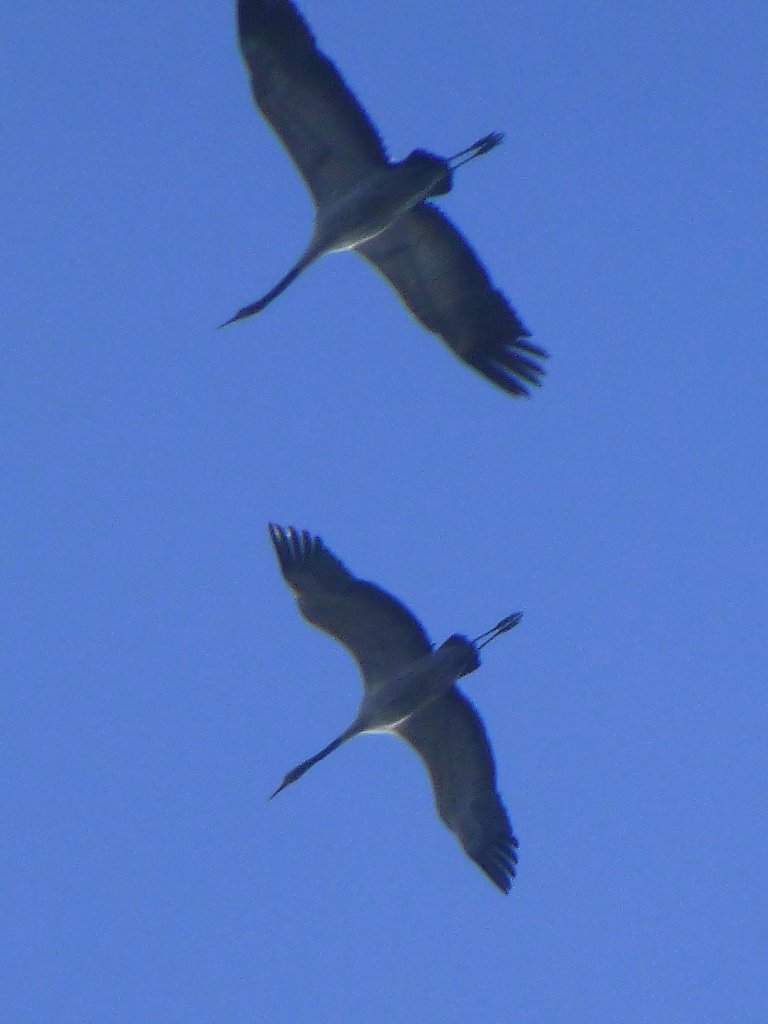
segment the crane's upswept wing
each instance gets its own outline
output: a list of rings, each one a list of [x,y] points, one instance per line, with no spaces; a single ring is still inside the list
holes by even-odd
[[[238,31],[241,50],[250,73],[253,96],[261,112],[281,140],[306,182],[317,202],[321,203],[347,191],[368,172],[387,163],[386,153],[378,132],[344,81],[333,63],[317,48],[313,35],[299,12],[290,0],[238,0]]]
[[[270,524],[269,531],[284,578],[294,592],[301,612],[305,619],[342,643],[357,661],[367,688],[406,669],[413,663],[431,652],[431,644],[421,624],[401,602],[376,585],[359,579],[349,572],[340,560],[327,549],[320,538],[303,531]]]
[[[414,748],[423,760],[430,774],[438,813],[447,826],[457,835],[467,853],[502,891],[508,892],[516,870],[518,844],[495,785],[496,774],[493,756],[481,719],[468,699],[455,687],[442,697],[424,707],[394,730]]]
[[[413,315],[429,330],[436,334],[464,361],[513,396],[528,394],[528,384],[539,385],[544,372],[539,360],[546,358],[546,351],[529,342],[530,334],[502,293],[495,289],[479,258],[452,222],[430,203],[421,203],[399,218],[381,234],[357,247],[358,251],[389,280]]]

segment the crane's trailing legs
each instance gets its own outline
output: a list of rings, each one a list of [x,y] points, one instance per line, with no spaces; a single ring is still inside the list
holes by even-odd
[[[473,639],[473,643],[480,649],[481,649],[499,636],[507,632],[519,624],[523,616],[523,612],[516,612],[506,617],[490,629]]]
[[[453,171],[476,157],[484,155],[501,143],[504,137],[503,133],[497,132],[492,132],[465,149],[448,158],[447,161]],[[460,157],[466,157],[462,160],[459,160]]]

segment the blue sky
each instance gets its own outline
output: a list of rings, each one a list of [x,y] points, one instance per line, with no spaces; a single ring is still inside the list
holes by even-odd
[[[757,3],[534,4],[388,3],[306,0],[301,7],[399,158],[416,146],[452,153],[493,128],[507,132],[505,146],[467,168],[441,206],[458,222],[551,358],[545,386],[529,401],[514,401],[471,372],[409,318],[387,286],[354,255],[328,257],[260,317],[220,333],[214,327],[274,283],[305,245],[313,210],[302,183],[252,105],[228,3],[54,5],[31,0],[6,14],[5,97],[2,395],[2,676],[8,685],[2,763],[3,1018],[17,1022],[388,1022],[764,1022],[767,1000],[766,742],[766,245],[765,8]],[[300,620],[265,535],[269,519],[317,531],[353,570],[402,596],[438,642],[454,631],[476,634],[516,607],[526,610],[522,626],[484,652],[483,669],[465,681],[494,742],[501,790],[521,841],[519,878],[507,899],[490,886],[435,817],[426,773],[407,747],[385,736],[355,740],[271,804],[265,800],[287,768],[324,745],[351,719],[359,699],[356,669],[344,651]]]

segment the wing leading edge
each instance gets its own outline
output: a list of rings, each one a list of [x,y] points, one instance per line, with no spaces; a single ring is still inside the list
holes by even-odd
[[[528,395],[530,385],[540,385],[544,371],[540,361],[546,358],[546,351],[531,343],[529,331],[501,292],[495,288],[477,255],[452,222],[431,203],[421,203],[398,219],[383,233],[356,248],[388,280],[414,317],[446,343],[459,358],[512,395]]]
[[[443,821],[458,837],[465,851],[503,892],[508,893],[516,873],[518,843],[496,788],[496,774],[493,754],[481,719],[468,699],[455,687],[444,696],[423,708],[395,729],[416,751],[429,771],[438,812]]]
[[[307,532],[270,524],[269,531],[284,578],[294,592],[301,613],[306,620],[335,638],[347,648],[359,665],[366,687],[375,685],[378,680],[390,678],[431,652],[431,644],[420,622],[401,602],[378,586],[355,577],[319,538]]]
[[[290,0],[238,0],[238,32],[241,51],[249,71],[253,97],[260,110],[287,150],[317,202],[321,203],[347,191],[366,173],[387,163],[385,148],[377,130],[333,63],[317,46],[308,25]]]

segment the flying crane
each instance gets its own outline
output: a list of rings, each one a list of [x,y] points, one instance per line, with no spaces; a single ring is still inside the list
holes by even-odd
[[[496,788],[495,761],[481,720],[471,703],[456,685],[456,680],[476,670],[480,664],[479,649],[518,624],[523,613],[513,613],[474,639],[455,634],[435,649],[420,622],[401,602],[376,585],[355,577],[318,537],[307,532],[270,524],[269,531],[283,576],[294,593],[303,618],[343,644],[356,660],[365,686],[359,710],[350,726],[319,752],[285,774],[273,797],[302,777],[309,769],[355,736],[370,732],[389,732],[398,735],[414,748],[429,771],[439,818],[457,835],[466,853],[504,893],[508,892],[516,870],[518,844]]]
[[[241,51],[250,74],[253,97],[262,114],[278,136],[310,189],[316,208],[314,230],[305,251],[284,277],[264,297],[240,309],[224,326],[260,312],[279,295],[311,264],[327,253],[355,249],[388,279],[414,317],[430,331],[438,335],[462,360],[511,395],[528,395],[530,385],[540,385],[546,351],[530,342],[530,334],[503,294],[494,287],[481,261],[454,225],[428,199],[451,191],[455,169],[498,146],[503,136],[493,132],[448,159],[417,148],[402,162],[390,162],[379,133],[328,57],[320,51],[305,21],[291,0],[238,0],[238,32]]]

